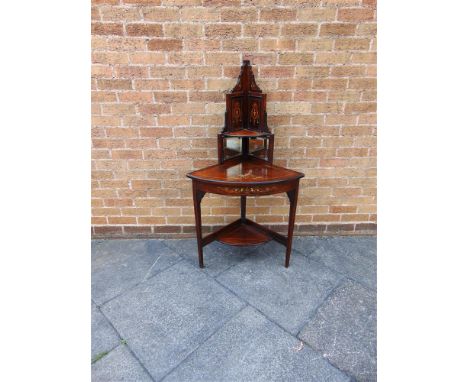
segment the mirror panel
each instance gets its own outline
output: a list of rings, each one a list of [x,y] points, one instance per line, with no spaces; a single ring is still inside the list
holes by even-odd
[[[241,154],[242,150],[241,145],[241,139],[240,139],[236,137],[231,137],[233,138],[225,138],[224,155],[226,160],[227,159],[232,158]]]
[[[250,139],[249,150],[249,154],[262,159],[266,159],[267,155],[268,140],[264,138],[258,138],[256,139]]]

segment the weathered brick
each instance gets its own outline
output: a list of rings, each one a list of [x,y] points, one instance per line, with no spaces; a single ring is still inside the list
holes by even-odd
[[[125,4],[144,5],[159,5],[161,4],[161,0],[121,0],[121,2]]]
[[[132,92],[122,92],[118,93],[118,97],[120,102],[151,102],[153,97],[152,93],[150,92],[145,92],[136,91]]]
[[[92,10],[93,29],[92,42],[92,222],[94,234],[103,237],[195,234],[190,183],[184,174],[196,168],[217,163],[216,136],[224,124],[225,94],[236,84],[241,59],[251,59],[257,83],[268,95],[268,124],[275,133],[275,163],[302,171],[306,176],[301,181],[301,195],[296,220],[298,232],[318,234],[373,234],[376,228],[376,41],[375,4],[374,0],[364,0],[360,8],[351,0],[331,0],[322,6],[312,6],[306,0],[259,0],[254,4],[239,0],[94,0]],[[258,220],[285,233],[289,204],[285,195],[248,199],[248,211]],[[208,195],[203,200],[203,220],[209,232],[238,215],[239,199]]]
[[[318,29],[317,24],[307,24],[303,23],[305,24],[286,24],[282,26],[281,31],[282,36],[286,37],[295,36],[301,37],[304,36],[308,37],[315,36],[316,34]]]
[[[295,40],[283,39],[263,39],[261,40],[260,41],[260,50],[263,51],[274,51],[278,50],[280,51],[291,50],[295,50]],[[232,41],[235,43],[235,40]]]
[[[91,97],[92,102],[113,102],[117,101],[117,96],[115,92],[96,91],[92,91],[91,96]]]
[[[176,39],[153,39],[148,42],[148,50],[155,51],[169,51],[182,50],[182,40]]]
[[[313,87],[316,89],[345,89],[347,85],[347,79],[334,79],[328,78],[330,79],[318,79],[313,81]]]
[[[364,89],[362,90],[371,89],[375,89],[377,85],[377,79],[375,78],[353,78],[349,80],[349,88],[352,89]]]
[[[200,89],[204,89],[205,85],[204,81],[202,80],[177,80],[175,79],[171,81],[172,87],[176,90],[185,90]]]
[[[205,56],[206,64],[210,65],[225,64],[239,64],[240,66],[241,61],[241,57],[239,53],[206,53]]]
[[[350,103],[346,104],[345,108],[345,112],[348,113],[358,113],[375,112],[376,110],[376,103],[369,102],[367,103]]]
[[[129,59],[132,64],[163,64],[165,61],[165,57],[164,53],[148,52],[135,52],[133,53],[129,53]]]
[[[370,45],[370,39],[360,38],[347,39],[349,38],[346,39],[340,39],[335,41],[335,50],[368,50]]]
[[[342,9],[338,9],[337,19],[340,21],[350,21],[355,22],[370,21],[374,19],[374,10],[369,8],[344,8]]]
[[[276,24],[248,24],[244,26],[243,33],[245,37],[258,37],[279,36],[280,26]]]
[[[360,76],[364,75],[366,71],[366,67],[362,65],[355,65],[351,66],[345,65],[346,66],[341,66],[333,67],[331,70],[331,76],[336,77],[345,77]]]
[[[166,21],[178,21],[179,17],[179,9],[175,7],[171,8],[172,7],[147,7],[142,9],[142,13],[144,20],[151,21],[161,22]],[[133,8],[136,9],[138,8]]]
[[[178,102],[186,102],[187,100],[187,96],[186,92],[177,91],[171,92],[167,92],[157,91],[159,92],[154,92],[154,96],[155,96],[157,102],[167,103]]]
[[[356,28],[356,24],[334,23],[329,23],[327,24],[321,24],[320,29],[320,36],[351,36],[355,34]]]
[[[253,7],[247,8],[239,8],[221,9],[221,21],[226,22],[248,22],[257,21],[257,8]]]
[[[177,78],[185,78],[186,69],[182,67],[175,67],[159,66],[160,65],[151,67],[151,76],[154,78],[170,79]]]
[[[261,10],[260,15],[260,21],[273,21],[277,22],[282,21],[290,21],[295,20],[296,16],[296,10],[294,9],[278,8],[274,9],[267,9]]]
[[[103,6],[100,9],[100,13],[103,21],[116,21],[127,22],[136,21],[140,20],[140,14],[137,8],[129,7],[104,6]]]
[[[221,46],[221,41],[219,40],[209,40],[198,38],[200,39],[185,39],[184,42],[184,50],[192,51],[194,50],[198,51],[211,50],[219,50]]]
[[[99,79],[98,81],[98,85],[99,89],[132,89],[132,81],[130,80],[118,79]]]
[[[206,37],[218,39],[232,38],[236,37],[240,37],[241,33],[241,25],[237,24],[230,24],[226,23],[224,24],[209,24],[205,25],[205,33]]]
[[[202,35],[203,28],[202,25],[182,23],[178,23],[174,24],[164,24],[164,36],[171,38],[185,38],[190,37],[190,38],[203,36]]]
[[[186,7],[181,9],[181,13],[180,15],[181,21],[207,22],[210,21],[219,21],[220,17],[220,11],[218,8],[196,7]]]
[[[279,64],[284,65],[309,65],[313,64],[314,59],[314,55],[310,53],[284,53],[279,55]]]
[[[331,21],[335,20],[336,12],[335,8],[308,8],[304,9],[298,9],[297,14],[297,20],[302,21],[309,21],[307,22],[315,21],[319,22],[320,21]]]
[[[115,68],[116,77],[121,78],[144,78],[148,77],[149,73],[149,69],[147,67],[139,66],[119,66]]]
[[[172,64],[180,64],[184,65],[189,64],[193,65],[202,64],[203,62],[203,53],[201,52],[176,52],[174,53],[169,53],[168,56],[168,62]]]
[[[331,40],[317,39],[306,39],[302,40],[299,40],[297,43],[298,50],[303,52],[305,51],[309,51],[313,52],[318,51],[331,51],[333,47],[333,41]]]
[[[132,36],[159,36],[159,37],[163,36],[162,25],[158,24],[132,23],[134,24],[126,24],[126,31],[127,35]]]
[[[260,69],[260,73],[262,77],[279,77],[277,78],[286,77],[292,77],[294,74],[294,68],[292,67],[283,67],[277,66],[275,67],[263,67]]]
[[[248,51],[252,51],[256,50],[257,45],[258,41],[254,39],[233,39],[231,40],[223,40],[222,43],[223,50],[236,51],[242,51],[240,52]]]
[[[134,85],[136,90],[162,90],[169,89],[169,81],[167,80],[144,79],[143,79],[139,80],[134,80]]]
[[[123,24],[119,23],[107,23],[93,22],[92,25],[92,34],[95,35],[123,35]]]
[[[315,63],[318,64],[343,64],[347,63],[351,60],[351,56],[349,53],[343,52],[317,52],[316,55]]]

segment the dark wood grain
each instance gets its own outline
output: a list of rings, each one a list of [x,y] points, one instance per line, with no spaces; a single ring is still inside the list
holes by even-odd
[[[245,160],[240,157],[230,161],[200,169],[187,174],[188,177],[204,182],[212,182],[221,184],[264,185],[277,183],[299,179],[305,175],[299,172],[282,167],[274,165],[266,161],[249,155]]]
[[[244,61],[238,81],[234,88],[226,97],[225,129],[218,135],[218,164],[194,171],[186,175],[192,180],[195,219],[199,267],[204,268],[203,247],[215,240],[235,246],[257,245],[273,239],[286,247],[285,267],[289,267],[300,178],[304,177],[303,173],[282,167],[273,164],[274,136],[267,128],[266,97],[256,83],[249,61]],[[246,200],[248,196],[270,195],[284,192],[287,194],[290,202],[288,235],[284,236],[265,227],[247,218]],[[240,218],[233,222],[206,236],[202,237],[201,203],[205,193],[212,193],[240,197]],[[226,147],[226,138],[238,137],[242,140],[240,153]],[[254,139],[261,139],[265,140],[261,149]],[[226,160],[226,156],[234,156]]]

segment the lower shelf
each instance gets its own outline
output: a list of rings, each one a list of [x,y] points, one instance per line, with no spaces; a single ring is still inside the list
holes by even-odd
[[[272,239],[272,237],[252,224],[251,225],[248,220],[245,222],[241,222],[221,232],[216,236],[216,240],[229,245],[240,246],[256,245],[259,244],[264,243]]]

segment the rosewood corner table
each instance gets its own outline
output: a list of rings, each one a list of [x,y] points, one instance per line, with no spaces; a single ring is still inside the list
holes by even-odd
[[[218,136],[218,164],[194,171],[186,175],[192,180],[194,208],[199,266],[203,269],[203,247],[216,240],[229,245],[240,246],[257,245],[273,239],[286,247],[285,267],[289,266],[300,178],[305,174],[273,164],[274,135],[269,131],[266,122],[266,96],[255,83],[253,72],[249,61],[244,61],[237,85],[226,97],[227,107],[224,130]],[[246,201],[247,197],[277,194],[286,192],[290,205],[287,237],[255,222],[246,217]],[[240,218],[233,222],[202,238],[201,201],[206,193],[240,197]],[[234,149],[229,144],[233,141],[242,141],[239,150]]]

